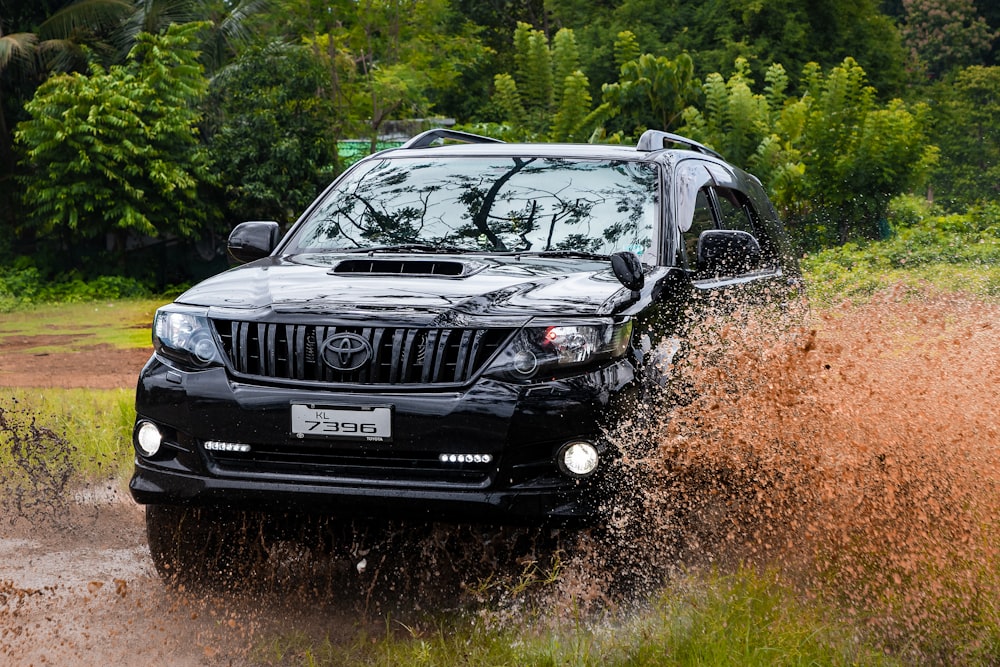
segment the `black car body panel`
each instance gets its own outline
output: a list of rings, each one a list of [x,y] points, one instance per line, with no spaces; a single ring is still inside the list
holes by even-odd
[[[280,242],[271,224],[255,222],[234,230],[234,251],[244,258],[271,253],[199,284],[159,311],[154,326],[155,353],[139,375],[136,396],[136,465],[130,488],[137,502],[156,505],[216,505],[314,510],[347,517],[380,516],[510,522],[591,519],[599,514],[604,479],[617,453],[607,428],[632,405],[648,379],[670,357],[699,294],[732,291],[745,300],[783,298],[798,278],[779,222],[758,181],[690,141],[677,149],[640,150],[618,146],[520,145],[493,143],[391,150],[365,159],[334,182]],[[720,263],[710,255],[728,247],[748,256]],[[654,132],[653,144],[680,140]],[[700,239],[700,227],[725,231]]]

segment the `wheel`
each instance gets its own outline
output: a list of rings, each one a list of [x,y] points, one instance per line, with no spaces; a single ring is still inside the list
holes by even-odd
[[[146,533],[151,557],[158,573],[167,583],[186,585],[215,585],[231,583],[247,576],[266,554],[262,540],[256,539],[261,533],[263,526],[246,513],[209,508],[160,505],[147,505],[146,510]]]

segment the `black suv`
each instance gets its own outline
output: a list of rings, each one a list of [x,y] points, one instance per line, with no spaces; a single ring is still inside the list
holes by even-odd
[[[696,142],[663,132],[648,130],[635,147],[604,145],[512,144],[449,130],[431,130],[394,149],[374,154],[351,167],[320,196],[283,238],[276,222],[243,222],[230,234],[229,252],[244,265],[208,279],[157,311],[153,328],[154,353],[139,376],[136,399],[134,499],[146,505],[151,551],[160,568],[174,558],[187,507],[293,508],[346,517],[380,516],[510,523],[589,518],[598,510],[597,490],[617,451],[604,430],[667,365],[679,346],[676,338],[699,295],[724,291],[782,299],[798,276],[774,210],[758,181]]]

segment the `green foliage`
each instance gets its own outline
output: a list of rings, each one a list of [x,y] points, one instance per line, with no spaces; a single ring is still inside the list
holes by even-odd
[[[954,69],[972,65],[982,65],[992,43],[998,36],[977,13],[973,0],[902,0],[906,18],[899,29],[904,43],[918,60],[917,66],[934,79]]]
[[[894,234],[887,240],[864,244],[849,243],[839,247],[827,249],[806,256],[803,266],[814,299],[821,304],[846,298],[866,298],[878,290],[900,282],[910,284],[926,282],[942,288],[1000,297],[1000,204],[992,203],[972,208],[963,214],[943,214],[915,197],[902,197],[893,201],[888,211]]]
[[[599,85],[613,82],[617,77],[617,68],[624,60],[617,60],[612,46],[619,32],[627,30],[634,33],[641,52],[674,57],[681,53],[689,53],[698,67],[696,74],[702,78],[712,71],[724,72],[738,57],[744,57],[759,80],[770,63],[782,62],[790,72],[798,72],[811,60],[828,69],[851,55],[876,77],[875,82],[880,90],[896,92],[903,90],[905,56],[894,22],[881,13],[879,0],[813,0],[809,2],[798,0],[714,0],[710,2],[652,2],[648,0],[622,0],[611,3],[589,3],[578,0],[549,0],[544,4],[550,15],[551,25],[574,29],[581,45],[584,72]]]
[[[306,207],[329,180],[335,159],[334,140],[327,120],[333,112],[326,92],[329,82],[326,69],[321,59],[307,46],[273,44],[248,49],[236,61],[213,78],[210,92],[217,120],[215,126],[206,132],[214,171],[219,175],[225,194],[225,206],[230,220],[249,219],[291,221]]]
[[[728,159],[749,169],[762,179],[800,246],[812,249],[859,239],[870,239],[884,236],[887,205],[893,197],[920,185],[937,159],[937,148],[927,141],[928,107],[917,104],[911,109],[898,99],[880,107],[874,89],[867,85],[865,71],[851,57],[825,75],[816,63],[808,65],[798,86],[805,92],[799,97],[783,98],[789,82],[783,68],[774,64],[767,70],[764,93],[752,93],[753,82],[746,61],[737,60],[735,72],[726,82],[717,72],[706,78],[704,109],[687,108],[682,132],[722,152]]]
[[[73,274],[68,274],[57,280],[46,280],[37,268],[25,262],[19,262],[13,266],[0,268],[0,313],[10,312],[33,304],[83,302],[146,297],[151,294],[150,287],[137,279],[121,276],[103,276],[90,280],[85,280]]]
[[[388,120],[422,118],[432,111],[433,101],[443,97],[467,94],[467,74],[477,72],[488,52],[475,37],[475,27],[459,20],[455,28],[445,29],[452,21],[452,13],[446,0],[367,0],[356,3],[339,3],[336,14],[326,1],[318,6],[308,0],[283,0],[285,9],[311,19],[308,26],[303,26],[297,34],[325,60],[329,82],[325,92],[334,109],[328,120],[336,138],[369,137],[373,148],[384,125]]]
[[[703,86],[704,96],[704,112],[692,106],[685,109],[684,118],[686,125],[682,131],[709,143],[729,160],[737,164],[748,165],[762,142],[772,134],[773,115],[777,111],[771,107],[781,96],[781,90],[773,87],[770,95],[754,94],[751,89],[753,82],[747,61],[741,58],[736,61],[735,70],[728,80],[724,80],[721,74],[713,73],[708,76]]]
[[[928,141],[928,107],[918,104],[911,110],[900,100],[893,100],[883,107],[877,105],[874,89],[866,85],[865,73],[855,61],[847,59],[823,78],[818,71],[806,72],[807,92],[803,100],[809,109],[801,140],[805,174],[800,188],[790,193],[778,193],[781,203],[797,200],[798,213],[789,220],[816,245],[842,244],[852,239],[871,239],[883,236],[888,202],[895,196],[919,186],[937,158],[938,149]]]
[[[544,141],[584,141],[589,138],[598,121],[598,115],[593,111],[588,79],[579,68],[579,51],[573,31],[566,29],[558,31],[550,46],[545,34],[524,23],[519,23],[514,35],[515,57],[515,74],[501,73],[494,77],[493,102],[504,115],[502,125],[512,129],[506,133],[521,140]]]
[[[951,74],[935,86],[931,92],[936,101],[933,107],[935,139],[941,147],[940,160],[931,177],[935,199],[953,210],[962,210],[974,203],[1000,199],[1000,67],[973,66]]]
[[[560,106],[554,117],[551,134],[552,141],[582,141],[588,138],[584,134],[588,126],[588,110],[591,104],[588,81],[581,71],[577,70],[564,78]]]
[[[690,56],[682,53],[675,59],[644,53],[621,63],[619,71],[620,76],[617,82],[604,85],[602,89],[603,105],[609,126],[635,136],[650,128],[666,130],[673,130],[685,107],[697,99],[700,83],[694,76],[694,63]],[[635,35],[627,31],[620,34],[615,48],[616,58],[621,58],[636,51]]]
[[[200,188],[212,180],[204,151],[199,148],[196,126],[201,114],[194,107],[202,98],[207,85],[191,45],[200,25],[172,26],[164,36],[140,35],[127,64],[104,70],[94,64],[89,75],[76,74],[55,76],[42,85],[26,108],[31,118],[19,124],[16,136],[25,151],[24,165],[30,172],[22,178],[25,205],[31,212],[30,224],[41,233],[56,231],[71,239],[75,236],[92,237],[111,231],[129,231],[149,235],[192,235],[209,216],[199,197]]]

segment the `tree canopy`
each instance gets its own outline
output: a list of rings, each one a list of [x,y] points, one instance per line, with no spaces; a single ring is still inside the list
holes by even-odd
[[[997,198],[1000,9],[979,0],[820,0],[805,4],[791,0],[691,0],[582,2],[578,0],[204,0],[45,0],[6,8],[0,18],[0,163],[0,258],[15,256],[29,243],[106,243],[104,236],[209,237],[248,217],[291,221],[318,190],[345,167],[340,148],[365,143],[374,151],[397,123],[450,123],[509,140],[633,142],[647,128],[686,132],[761,177],[805,248],[883,236],[889,199],[903,192],[923,192],[953,210]]]
[[[57,232],[90,237],[112,231],[133,231],[144,234],[194,234],[210,215],[199,202],[199,188],[213,180],[204,148],[199,144],[197,126],[201,116],[196,107],[208,86],[191,45],[201,24],[172,25],[163,36],[140,34],[125,64],[105,69],[95,63],[88,74],[74,73],[54,76],[44,83],[26,107],[30,119],[20,123],[15,136],[24,150],[24,199],[31,212],[28,223],[40,233]]]

